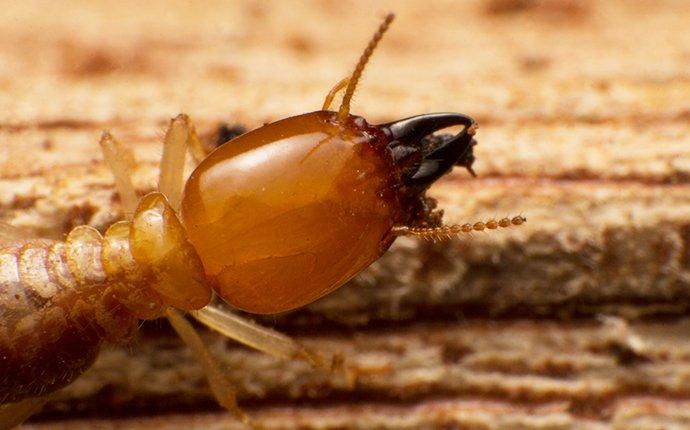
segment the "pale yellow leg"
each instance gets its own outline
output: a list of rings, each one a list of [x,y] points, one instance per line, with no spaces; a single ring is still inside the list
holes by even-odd
[[[43,397],[31,398],[14,403],[7,404],[0,406],[0,430],[8,430],[14,428],[22,423],[32,415],[39,411],[49,399],[48,395]]]
[[[167,318],[179,336],[197,357],[203,368],[208,382],[213,393],[219,404],[231,412],[244,423],[253,427],[250,418],[238,407],[236,399],[236,394],[217,360],[206,347],[196,331],[186,318],[177,311],[173,309],[169,309],[166,313]]]
[[[159,191],[167,197],[172,207],[178,210],[180,205],[182,193],[184,186],[184,169],[187,150],[190,150],[196,162],[200,162],[205,156],[200,140],[199,140],[194,127],[189,117],[184,114],[180,114],[176,118],[172,119],[164,138],[163,154],[160,162]]]
[[[319,366],[319,357],[309,352],[301,345],[287,336],[240,317],[228,310],[220,308],[216,305],[210,304],[197,311],[191,311],[190,315],[205,325],[236,341],[273,356],[285,359],[300,359],[305,360],[316,366]]]
[[[104,131],[100,140],[100,144],[104,157],[105,161],[109,167],[114,177],[116,188],[120,197],[125,214],[128,219],[132,217],[138,202],[138,197],[131,178],[134,162],[133,154],[127,150],[117,141],[113,137],[108,131]]]
[[[201,141],[198,137],[195,127],[190,121],[190,133],[188,137],[190,152],[192,155],[195,164],[199,164],[207,155],[207,153],[203,146]]]
[[[224,308],[219,307],[212,303],[197,311],[191,311],[190,315],[206,326],[221,333],[225,336],[255,349],[276,357],[286,359],[296,359],[308,362],[312,366],[330,372],[343,371],[350,385],[354,385],[355,371],[345,368],[342,356],[336,354],[327,359],[315,352],[309,350],[291,338],[278,332],[262,326],[241,317]]]

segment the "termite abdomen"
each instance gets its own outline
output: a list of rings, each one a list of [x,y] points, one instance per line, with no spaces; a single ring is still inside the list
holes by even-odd
[[[121,342],[130,338],[137,326],[138,319],[152,319],[161,317],[169,305],[188,310],[201,308],[210,301],[210,288],[201,285],[203,274],[198,258],[183,236],[182,227],[162,194],[152,193],[143,198],[132,220],[116,223],[109,228],[104,236],[89,226],[80,226],[71,231],[64,242],[36,240],[8,245],[0,249],[0,404],[48,393],[71,382],[93,362],[102,339],[112,342]]]
[[[69,383],[86,369],[95,358],[102,338],[126,337],[136,326],[136,320],[109,295],[104,295],[101,289],[104,278],[98,255],[99,249],[89,249],[88,245],[76,242],[29,241],[25,243],[8,246],[0,250],[0,403],[16,401],[50,392]],[[92,260],[86,266],[82,263],[88,259]]]

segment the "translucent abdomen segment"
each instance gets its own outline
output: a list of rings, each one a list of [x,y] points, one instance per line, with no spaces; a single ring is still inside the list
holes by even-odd
[[[106,276],[101,263],[101,245],[98,232],[88,227],[79,227],[69,235],[66,242],[37,240],[0,247],[0,403],[12,402],[50,392],[69,383],[86,369],[95,359],[102,338],[117,341],[128,337],[136,328],[136,319],[116,300],[105,284]]]
[[[71,231],[64,242],[37,240],[0,246],[0,404],[50,392],[69,383],[86,369],[94,360],[102,339],[112,342],[127,340],[136,329],[138,319],[153,319],[162,317],[169,305],[187,310],[201,308],[209,302],[212,290],[206,285],[201,261],[184,236],[184,231],[172,208],[161,193],[151,193],[143,198],[132,220],[114,223],[103,236],[92,227],[80,226]]]

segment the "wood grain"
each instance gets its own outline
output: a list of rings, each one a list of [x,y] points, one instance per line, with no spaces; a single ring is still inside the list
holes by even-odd
[[[318,348],[343,351],[361,372],[356,388],[295,363],[280,362],[206,333],[206,338],[227,365],[243,404],[266,428],[678,429],[690,427],[690,137],[690,34],[687,30],[690,4],[681,0],[645,1],[500,0],[379,2],[341,1],[271,2],[72,1],[57,6],[45,1],[3,2],[0,30],[0,219],[49,237],[59,237],[75,225],[88,223],[102,229],[120,217],[119,202],[95,141],[104,127],[130,146],[140,164],[134,177],[141,193],[155,186],[162,133],[170,116],[188,112],[209,144],[221,122],[256,127],[264,122],[319,108],[329,87],[349,73],[380,17],[391,9],[398,17],[369,64],[352,109],[375,123],[430,111],[460,111],[478,118],[477,180],[457,171],[432,189],[449,222],[469,222],[522,213],[529,222],[519,228],[440,243],[400,240],[388,254],[348,286],[298,312],[262,320]],[[234,428],[231,419],[213,406],[197,365],[163,324],[146,324],[134,345],[106,349],[92,369],[62,394],[30,428]]]

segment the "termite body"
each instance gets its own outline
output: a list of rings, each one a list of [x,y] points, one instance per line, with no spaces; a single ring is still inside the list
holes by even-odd
[[[364,65],[393,18],[389,15],[376,33],[350,78],[342,80],[329,94],[322,110],[277,121],[241,135],[202,158],[193,124],[185,114],[173,119],[165,138],[158,191],[137,198],[121,148],[108,132],[100,140],[128,218],[109,227],[103,235],[89,226],[76,227],[62,242],[41,240],[7,241],[0,250],[0,403],[10,403],[18,414],[29,415],[37,406],[25,400],[44,396],[71,382],[94,361],[101,341],[124,342],[131,338],[140,321],[165,317],[200,359],[216,399],[246,422],[250,421],[236,406],[233,390],[191,326],[176,310],[186,311],[206,325],[234,339],[275,356],[307,360],[317,367],[329,367],[322,355],[308,351],[289,338],[244,320],[228,311],[209,304],[214,292],[231,305],[252,313],[273,314],[298,308],[332,292],[380,257],[400,234],[431,238],[522,224],[523,217],[464,226],[445,226],[424,192],[437,180],[457,165],[471,170],[476,123],[465,115],[453,113],[427,114],[377,126],[349,113],[349,103]],[[200,162],[186,183],[182,175],[187,149]],[[460,125],[462,130],[446,140],[426,139],[437,130]],[[335,93],[346,88],[339,111],[328,110]]]

